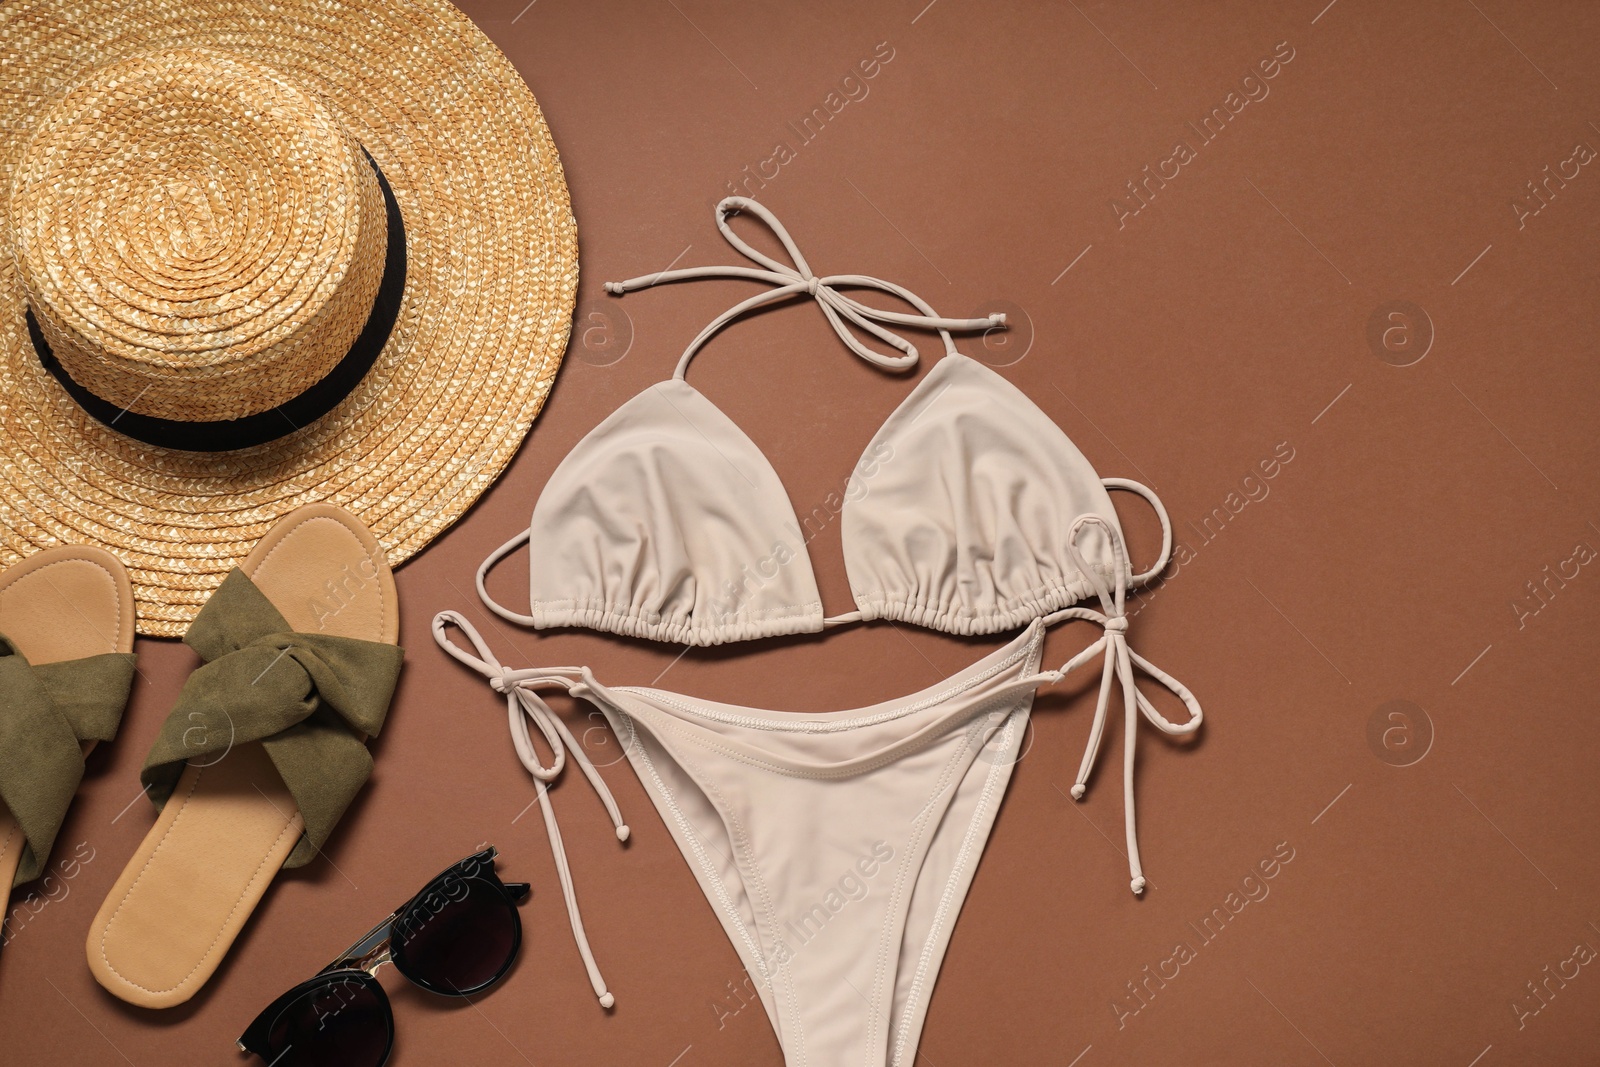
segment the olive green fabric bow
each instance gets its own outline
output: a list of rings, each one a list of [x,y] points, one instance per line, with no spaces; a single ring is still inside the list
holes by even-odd
[[[191,674],[147,758],[141,778],[158,809],[171,795],[186,763],[202,767],[222,762],[234,746],[260,741],[304,816],[305,832],[284,866],[299,867],[312,859],[370,773],[372,763],[363,739],[381,730],[400,670],[404,651],[392,644],[295,631],[244,572],[234,569],[214,593],[192,623],[184,639],[206,662]]]
[[[73,660],[32,665],[11,640],[0,634],[0,778],[0,798],[12,814],[25,840],[0,842],[0,850],[19,845],[24,850],[12,885],[19,885],[43,874],[56,836],[85,770],[80,742],[111,740],[116,732],[131,689],[135,659],[132,653],[110,653]]]

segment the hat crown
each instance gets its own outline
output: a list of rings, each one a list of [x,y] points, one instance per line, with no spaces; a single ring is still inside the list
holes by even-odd
[[[61,369],[86,390],[122,409],[159,418],[195,422],[232,420],[276,408],[326,376],[350,350],[370,314],[383,275],[387,230],[384,200],[372,163],[321,99],[269,67],[233,54],[203,49],[172,49],[135,55],[95,70],[57,101],[39,124],[15,171],[9,205],[18,271],[32,312]]]
[[[211,206],[205,190],[197,179],[185,175],[152,184],[153,224],[165,227],[175,257],[181,260],[200,261],[211,257],[219,251],[225,232]]]

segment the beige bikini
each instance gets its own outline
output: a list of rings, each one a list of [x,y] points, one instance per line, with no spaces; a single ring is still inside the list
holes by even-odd
[[[505,695],[518,755],[544,784],[554,780],[569,755],[596,787],[624,840],[628,829],[597,772],[537,690],[562,689],[602,710],[757,986],[789,1064],[910,1065],[949,936],[1017,759],[1034,692],[1101,654],[1105,664],[1094,721],[1072,796],[1081,797],[1101,743],[1114,679],[1123,690],[1125,831],[1134,893],[1144,891],[1132,796],[1135,734],[1139,714],[1166,734],[1194,733],[1202,713],[1190,691],[1128,648],[1125,594],[1162,571],[1171,553],[1171,522],[1152,491],[1127,479],[1100,479],[1078,449],[1027,397],[990,369],[956,352],[949,330],[989,329],[997,320],[942,320],[922,299],[892,283],[860,275],[815,276],[781,224],[759,203],[735,196],[718,204],[717,226],[757,267],[689,268],[607,285],[613,293],[700,276],[752,279],[775,286],[720,315],[687,348],[673,377],[624,404],[577,445],[551,477],[525,529],[479,568],[478,592],[500,616],[538,628],[582,626],[664,641],[702,645],[821,630],[828,625],[885,618],[964,635],[1023,630],[999,650],[930,689],[868,708],[805,715],[720,704],[653,688],[604,686],[586,666],[506,670],[470,623],[453,611],[435,617],[435,639]],[[751,440],[683,377],[705,340],[747,310],[808,294],[854,353],[890,369],[915,364],[918,350],[889,325],[938,329],[946,351],[869,444],[874,476],[843,505],[842,540],[855,611],[825,619],[800,525],[778,477]],[[1161,557],[1151,569],[1133,574],[1107,487],[1135,491],[1153,506],[1164,530]],[[524,542],[531,542],[529,613],[495,604],[483,585],[488,568]],[[1038,669],[1046,627],[1067,618],[1101,625],[1101,637],[1058,670]],[[547,788],[538,790],[579,948],[602,1005],[613,1003],[587,945]],[[765,221],[792,258],[785,264],[750,248],[726,223],[733,211]],[[1134,685],[1135,667],[1179,696],[1190,718],[1170,723]],[[881,311],[846,296],[837,287],[874,288],[902,297],[922,314]],[[542,765],[530,739],[530,720],[551,744],[554,760]],[[851,325],[896,348],[898,357],[873,351],[851,333]],[[452,625],[470,640],[471,652],[450,640]]]

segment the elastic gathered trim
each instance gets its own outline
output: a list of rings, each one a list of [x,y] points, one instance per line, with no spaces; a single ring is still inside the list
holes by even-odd
[[[772,608],[718,617],[715,622],[702,622],[683,617],[670,617],[642,609],[617,609],[597,604],[566,601],[534,603],[531,613],[535,628],[582,627],[657,641],[702,646],[800,633],[820,632],[822,628],[822,608],[819,602],[794,607]]]
[[[1081,577],[1068,582],[1054,581],[1002,600],[996,609],[980,614],[961,604],[944,601],[930,603],[927,597],[880,591],[856,594],[856,601],[864,620],[883,618],[959,635],[986,635],[1015,629],[1061,608],[1069,607],[1094,595],[1093,585]]]

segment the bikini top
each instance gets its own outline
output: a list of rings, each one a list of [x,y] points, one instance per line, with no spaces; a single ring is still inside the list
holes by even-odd
[[[528,527],[490,555],[478,569],[477,588],[487,606],[508,620],[539,628],[577,626],[697,646],[819,630],[833,624],[882,618],[963,635],[1007,631],[1090,597],[1109,583],[1133,589],[1161,572],[1169,559],[1173,535],[1167,513],[1151,490],[1127,479],[1101,479],[1069,438],[1028,397],[991,369],[957,352],[950,331],[1003,327],[1005,318],[946,319],[901,285],[864,275],[817,276],[776,216],[752,199],[731,196],[716,205],[716,224],[728,243],[760,267],[726,266],[669,270],[605,286],[613,294],[678,280],[717,277],[757,280],[775,286],[734,306],[707,325],[685,350],[672,378],[643,390],[592,430],[557,467],[536,503]],[[734,319],[761,306],[810,295],[851,352],[889,371],[914,367],[920,353],[888,325],[937,329],[946,352],[873,437],[842,494],[841,539],[855,611],[825,619],[802,525],[770,461],[722,411],[684,379],[688,365],[703,344]],[[1137,492],[1153,506],[1163,529],[1162,555],[1150,569],[1132,574],[1108,487]],[[489,568],[524,543],[530,543],[530,614],[496,604],[484,585]],[[732,231],[727,216],[745,212],[768,226],[791,257],[787,265],[755,249]],[[900,297],[921,313],[894,312],[862,304],[839,289],[872,288]],[[852,333],[852,326],[896,349],[898,356],[874,350]]]

